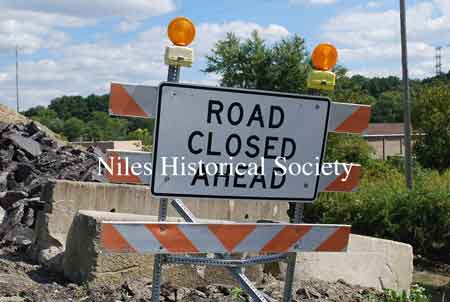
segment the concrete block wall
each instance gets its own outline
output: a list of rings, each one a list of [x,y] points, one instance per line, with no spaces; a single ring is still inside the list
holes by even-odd
[[[363,236],[351,235],[348,252],[344,253],[298,253],[294,282],[311,279],[318,279],[333,282],[343,278],[347,283],[380,289],[389,288],[398,291],[408,291],[412,280],[413,267],[412,262],[413,258],[412,249],[410,245],[392,241]],[[64,257],[64,274],[72,281],[98,285],[105,284],[119,284],[131,278],[151,276],[152,272],[153,255],[121,254],[102,252],[99,242],[100,226],[101,221],[156,221],[156,217],[91,211],[81,211],[76,216],[68,236],[66,251]],[[163,280],[170,281],[174,286],[183,287],[193,287],[204,286],[213,283],[235,284],[228,273],[223,268],[185,265],[166,265],[163,271]],[[261,281],[263,271],[270,272],[283,278],[286,267],[286,263],[282,262],[265,266],[253,266],[246,268],[246,273],[250,279],[257,283]],[[170,221],[181,220],[172,217]]]
[[[296,273],[296,281],[305,280],[312,278],[333,282],[342,279],[351,284],[356,284],[367,287],[371,287],[381,290],[386,288],[409,292],[409,288],[412,282],[413,268],[413,251],[411,245],[398,242],[371,237],[355,235],[351,234],[347,253],[299,253],[297,258]]]
[[[152,197],[148,186],[78,182],[59,180],[48,182],[43,191],[40,199],[46,202],[44,210],[38,213],[36,228],[37,232],[36,245],[54,239],[64,247],[69,228],[78,210],[90,210],[156,216],[158,215],[158,200]],[[204,199],[182,199],[197,218],[237,221],[241,222],[265,219],[280,221],[288,221],[287,210],[289,205],[285,202],[269,201],[254,201],[248,200],[244,201],[232,200]],[[173,207],[169,207],[168,215],[174,217],[179,216]]]
[[[107,285],[120,284],[132,278],[143,277],[151,278],[153,271],[154,256],[149,254],[143,255],[128,253],[123,254],[102,252],[99,241],[100,231],[100,222],[105,221],[131,221],[150,222],[157,221],[157,217],[141,215],[92,211],[91,211],[80,211],[76,216],[68,234],[66,250],[64,254],[63,267],[66,278],[75,282],[93,285]],[[206,286],[213,283],[219,283],[239,286],[224,268],[187,265],[165,265],[162,274],[163,282],[170,281],[173,286],[193,288]],[[262,280],[262,266],[245,267],[245,272],[250,279],[258,283]],[[168,221],[182,221],[182,219],[169,217]]]

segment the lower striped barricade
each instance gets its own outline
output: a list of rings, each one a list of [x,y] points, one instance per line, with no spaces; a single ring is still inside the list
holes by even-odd
[[[208,253],[242,253],[247,252],[270,253],[299,252],[343,252],[347,249],[351,227],[346,225],[296,224],[274,223],[213,223],[209,224],[199,223],[150,223],[128,222],[103,222],[101,228],[101,247],[104,252],[120,253],[161,254]]]

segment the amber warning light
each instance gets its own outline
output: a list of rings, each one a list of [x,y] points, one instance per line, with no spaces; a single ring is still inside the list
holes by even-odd
[[[338,58],[338,53],[336,49],[333,45],[324,43],[318,45],[314,50],[312,56],[312,62],[315,69],[324,71],[328,71],[332,69],[336,65]]]
[[[173,19],[168,26],[168,36],[172,43],[178,46],[187,46],[192,43],[195,37],[196,31],[195,27],[192,21],[185,17],[178,17]]]

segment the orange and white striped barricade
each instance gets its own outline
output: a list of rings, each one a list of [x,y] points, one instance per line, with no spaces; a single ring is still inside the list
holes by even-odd
[[[151,254],[161,253],[166,254],[225,253],[238,253],[255,252],[263,254],[272,253],[303,252],[341,252],[346,251],[350,232],[350,226],[342,225],[300,224],[270,223],[228,223],[224,224],[214,223],[168,223],[112,222],[103,222],[101,228],[101,243],[103,252]]]
[[[290,301],[295,263],[295,252],[301,251],[318,252],[342,252],[346,250],[350,232],[350,226],[340,225],[316,225],[275,223],[271,224],[213,223],[199,223],[182,201],[173,197],[180,196],[169,191],[166,195],[154,191],[151,184],[153,194],[161,196],[159,222],[155,223],[123,222],[102,222],[101,243],[103,252],[136,253],[156,253],[155,261],[152,296],[158,298],[161,267],[163,262],[181,264],[196,264],[226,267],[254,301],[263,302],[271,300],[266,296],[258,291],[241,270],[244,266],[281,261],[287,261],[289,265],[286,275],[284,301]],[[154,158],[165,155],[158,154],[158,144],[167,144],[171,138],[174,149],[179,148],[185,140],[180,138],[179,134],[189,127],[195,128],[198,121],[203,120],[198,116],[189,114],[191,109],[198,108],[200,100],[194,89],[208,89],[213,92],[208,96],[215,99],[220,98],[220,92],[248,94],[259,94],[261,99],[265,97],[301,99],[310,101],[303,107],[299,101],[299,131],[307,131],[302,119],[309,119],[315,126],[310,134],[306,133],[302,142],[303,149],[313,148],[319,157],[319,173],[310,183],[302,182],[297,185],[299,189],[315,188],[314,200],[317,192],[353,192],[358,188],[362,168],[358,164],[322,163],[324,155],[324,143],[329,132],[361,134],[367,129],[370,117],[370,106],[331,102],[319,97],[281,94],[268,92],[237,90],[190,85],[167,84],[157,87],[113,83],[111,87],[110,106],[110,115],[147,118],[157,118]],[[146,172],[144,165],[150,163],[151,154],[144,152],[130,152],[110,149],[104,161],[107,181],[114,183],[155,184],[155,160],[151,162],[152,173]],[[172,205],[187,223],[165,223],[169,197]],[[165,112],[161,113],[163,95],[179,106],[175,120]],[[263,255],[240,260],[228,259],[224,256],[234,252],[257,252]],[[166,117],[166,126],[178,133],[163,132],[164,139],[160,141],[161,121]],[[213,253],[217,256],[213,259],[181,255],[194,253]],[[296,205],[295,221],[300,222],[301,208]],[[319,140],[309,140],[320,132],[323,145],[318,146]],[[261,112],[255,110],[252,115],[254,120],[258,120]],[[290,108],[286,111],[292,121],[294,109]],[[179,123],[183,116],[189,119],[189,123]],[[161,89],[169,86],[174,89],[165,92]],[[306,108],[312,114],[306,114],[300,111]],[[145,169],[140,173],[134,173],[136,169]],[[239,199],[244,199],[249,197],[240,195]],[[221,110],[220,106],[215,108],[216,112]],[[183,87],[191,90],[182,91]],[[323,103],[317,103],[321,98]]]
[[[156,117],[158,98],[158,87],[154,86],[126,84],[120,83],[112,83],[110,92],[109,111],[111,115],[127,117],[152,118]],[[330,116],[328,126],[328,132],[343,133],[362,134],[367,130],[371,114],[371,106],[367,105],[345,103],[331,102]]]

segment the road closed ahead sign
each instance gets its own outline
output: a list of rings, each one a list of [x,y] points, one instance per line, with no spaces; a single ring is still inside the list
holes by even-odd
[[[162,83],[159,90],[159,102],[157,115],[153,162],[152,193],[156,196],[210,197],[223,198],[294,200],[312,201],[316,198],[327,132],[327,125],[330,107],[330,102],[327,98],[248,90],[188,85],[172,83]]]

